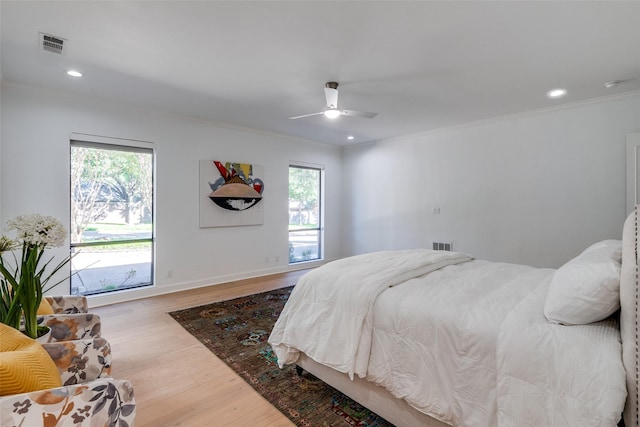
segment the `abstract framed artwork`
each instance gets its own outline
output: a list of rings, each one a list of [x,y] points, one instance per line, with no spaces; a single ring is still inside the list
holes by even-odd
[[[200,228],[257,225],[263,224],[264,217],[263,206],[263,192],[265,187],[262,178],[265,170],[261,165],[233,162],[226,162],[215,160],[199,160],[199,222]]]

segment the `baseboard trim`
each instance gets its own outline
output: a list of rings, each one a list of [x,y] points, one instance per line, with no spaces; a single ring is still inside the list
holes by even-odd
[[[329,260],[302,262],[287,266],[257,270],[217,276],[191,281],[170,284],[163,286],[153,286],[115,291],[109,293],[87,296],[90,307],[97,307],[162,295],[198,288],[218,285],[234,281],[256,278],[275,274],[291,272],[311,268],[315,268],[333,260]]]

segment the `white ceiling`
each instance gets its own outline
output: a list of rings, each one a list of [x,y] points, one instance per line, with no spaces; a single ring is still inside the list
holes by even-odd
[[[1,0],[1,63],[3,80],[81,93],[195,117],[269,131],[329,144],[346,145],[349,133],[359,142],[383,139],[640,89],[640,1],[386,1],[23,1]],[[339,107],[380,113],[373,119],[345,117],[332,121],[320,115],[292,121],[287,118],[324,109],[324,84],[328,81],[340,82]],[[38,50],[38,31],[67,39],[67,53],[63,56]],[[546,99],[545,92],[556,87],[565,87],[569,94],[560,100]],[[82,79],[72,79],[64,74],[71,67],[86,74]],[[605,81],[637,79],[610,89],[603,87]]]

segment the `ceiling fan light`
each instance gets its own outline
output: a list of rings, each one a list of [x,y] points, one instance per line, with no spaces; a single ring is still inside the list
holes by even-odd
[[[340,116],[340,110],[336,109],[328,109],[324,111],[324,115],[328,118],[330,119],[334,119]]]

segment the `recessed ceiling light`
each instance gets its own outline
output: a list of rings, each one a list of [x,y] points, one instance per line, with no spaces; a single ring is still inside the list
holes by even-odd
[[[565,89],[557,88],[559,89],[554,89],[547,92],[547,97],[552,98],[559,98],[564,96],[567,94],[567,90]]]
[[[67,73],[69,76],[76,77],[81,77],[84,75],[80,72],[75,70],[68,70]]]
[[[346,137],[348,138],[346,139],[350,140],[354,140],[355,138],[354,136],[350,135]]]

